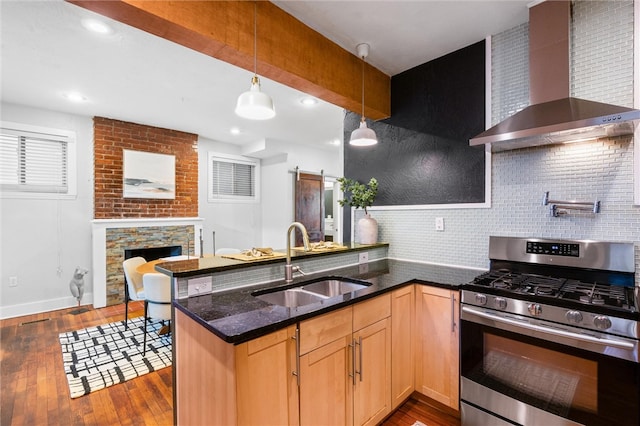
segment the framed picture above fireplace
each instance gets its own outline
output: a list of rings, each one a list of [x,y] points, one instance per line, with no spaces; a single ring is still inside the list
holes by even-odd
[[[123,198],[132,198],[169,199],[175,199],[175,156],[163,154],[129,150],[123,150]]]

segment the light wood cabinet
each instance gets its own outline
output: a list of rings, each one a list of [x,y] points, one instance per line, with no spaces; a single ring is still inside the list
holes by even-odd
[[[350,369],[351,349],[350,336],[345,336],[305,354],[300,357],[300,421],[302,425],[353,425],[352,409],[353,387],[352,382],[347,373]]]
[[[419,285],[416,289],[416,373],[415,380],[416,390],[426,396],[459,411],[459,344],[458,340],[459,308],[458,292],[441,288]]]
[[[391,411],[390,388],[391,379],[390,356],[391,343],[389,322],[390,310],[390,295],[386,294],[332,313],[326,314],[300,323],[300,424],[321,425],[366,425],[379,423]]]
[[[298,410],[298,390],[296,378],[292,372],[296,370],[295,333],[295,326],[289,327],[236,346],[235,354],[237,386],[236,396],[237,400],[237,425],[260,425],[264,424],[297,425],[299,417]]]
[[[391,383],[391,344],[389,319],[385,318],[354,333],[353,337],[355,361],[354,402],[354,425],[374,425],[379,423],[385,416],[391,412],[391,394],[390,389]]]
[[[292,373],[295,369],[295,342],[292,338],[295,332],[295,325],[236,346],[228,344],[180,311],[175,310],[174,331],[176,381],[175,385],[177,423],[181,425],[298,425],[298,399],[296,378]]]
[[[409,285],[391,292],[391,348],[391,368],[391,380],[392,411],[409,398],[415,389],[414,380],[415,371],[414,367],[415,357],[415,347],[414,343],[415,327],[415,285]]]

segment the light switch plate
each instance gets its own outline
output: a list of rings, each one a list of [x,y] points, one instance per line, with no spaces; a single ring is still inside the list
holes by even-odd
[[[444,218],[442,217],[438,217],[436,218],[435,219],[435,227],[436,231],[444,231]]]
[[[366,263],[368,262],[368,252],[360,252],[359,255],[359,264]]]
[[[201,294],[211,293],[212,289],[212,277],[198,277],[200,278],[188,279],[188,297],[193,296]]]

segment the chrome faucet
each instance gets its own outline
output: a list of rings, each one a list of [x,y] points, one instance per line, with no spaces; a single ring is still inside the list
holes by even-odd
[[[287,240],[286,263],[284,271],[285,273],[285,282],[289,283],[293,281],[293,272],[299,272],[304,275],[298,266],[293,266],[291,263],[291,234],[293,229],[297,227],[301,231],[303,238],[304,250],[309,252],[309,241],[307,231],[303,224],[298,222],[293,222],[289,227],[287,233]]]

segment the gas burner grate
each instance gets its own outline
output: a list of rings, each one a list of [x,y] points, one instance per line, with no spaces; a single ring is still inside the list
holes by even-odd
[[[561,297],[564,299],[574,300],[584,304],[588,304],[613,307],[625,309],[633,309],[633,289],[628,287],[595,283],[589,283],[573,280],[569,280],[562,289]]]
[[[489,271],[480,275],[474,279],[473,284],[503,290],[514,290],[520,287],[522,279],[521,275],[511,273],[508,269],[498,269]]]
[[[594,283],[571,279],[529,273],[515,272],[505,269],[494,269],[477,276],[471,284],[486,288],[487,292],[495,291],[510,293],[515,297],[519,295],[545,300],[549,303],[557,303],[550,299],[561,299],[568,302],[575,302],[582,305],[587,305],[624,310],[631,312],[637,312],[633,287],[629,287],[599,283]]]

